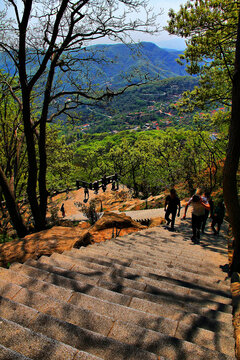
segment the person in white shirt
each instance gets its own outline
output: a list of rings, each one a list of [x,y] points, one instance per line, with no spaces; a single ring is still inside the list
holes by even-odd
[[[200,232],[203,220],[204,220],[205,210],[210,210],[210,206],[206,198],[202,197],[200,194],[196,194],[191,197],[186,205],[184,214],[183,219],[187,218],[186,217],[188,207],[191,203],[193,209],[192,212],[192,229],[193,233],[192,240],[193,242],[198,243],[200,242]]]

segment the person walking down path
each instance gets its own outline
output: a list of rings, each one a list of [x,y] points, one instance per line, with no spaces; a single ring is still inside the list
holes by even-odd
[[[196,194],[191,197],[186,205],[184,214],[183,219],[187,218],[186,217],[188,207],[191,203],[193,209],[192,210],[192,228],[193,234],[192,238],[191,238],[194,243],[199,243],[200,241],[200,232],[205,213],[205,209],[209,211],[210,211],[210,206],[206,198],[203,197],[199,194],[200,195]]]
[[[202,228],[202,232],[204,235],[205,229],[205,228],[209,214],[210,212],[210,218],[214,217],[213,216],[213,209],[214,205],[213,200],[212,200],[210,191],[205,191],[203,198],[205,201],[206,199],[210,206],[210,210],[205,209],[205,213],[204,215],[201,230]]]
[[[214,235],[218,235],[220,231],[221,225],[222,225],[225,214],[225,208],[223,200],[219,201],[216,207],[213,212],[211,227],[214,233]],[[217,231],[215,228],[216,224],[217,226]]]
[[[63,219],[65,217],[65,213],[64,202],[61,206],[60,210],[62,214]]]
[[[174,228],[176,215],[177,213],[177,216],[180,216],[180,210],[181,208],[180,201],[179,197],[178,197],[175,189],[171,189],[170,192],[170,193],[166,198],[165,202],[165,206],[164,210],[166,211],[165,216],[166,221],[168,226],[171,222],[171,230],[173,231],[176,229]],[[170,213],[171,215],[171,220],[169,217]],[[177,212],[177,208],[178,210],[178,215]]]
[[[87,186],[85,186],[84,189],[84,202],[87,202],[89,198],[89,191]]]

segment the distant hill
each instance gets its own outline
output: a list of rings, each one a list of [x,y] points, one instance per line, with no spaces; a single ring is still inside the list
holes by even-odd
[[[161,79],[177,76],[183,76],[187,75],[184,66],[179,65],[176,60],[182,52],[170,49],[163,49],[152,43],[148,42],[143,42],[139,44],[124,45],[126,44],[102,45],[96,45],[90,46],[83,50],[75,51],[73,56],[79,59],[75,68],[81,72],[79,78],[75,78],[79,81],[87,82],[87,78],[91,79],[91,83],[97,84],[101,87],[108,85],[114,88],[119,88],[129,83],[125,76],[131,76],[131,81],[139,79],[141,74],[147,73],[150,78]],[[8,72],[13,73],[13,69],[9,60],[5,57],[4,53],[0,53],[0,69],[4,69]],[[64,83],[65,89],[69,89],[67,82],[67,73],[61,73],[61,79]],[[33,72],[36,61],[34,58],[28,63],[29,72]],[[73,78],[78,75],[73,73],[71,76]]]
[[[114,88],[126,84],[127,81],[122,78],[127,75],[132,75],[137,68],[139,73],[148,73],[149,77],[154,78],[162,79],[170,77],[187,75],[184,66],[179,65],[176,60],[182,52],[180,51],[169,49],[162,49],[150,42],[141,42],[143,43],[128,45],[123,44],[109,45],[95,45],[87,48],[87,53],[94,56],[95,61],[94,66],[91,63],[89,69],[93,72],[94,70],[95,81],[101,84],[111,84]],[[97,63],[99,59],[103,59],[106,61]]]

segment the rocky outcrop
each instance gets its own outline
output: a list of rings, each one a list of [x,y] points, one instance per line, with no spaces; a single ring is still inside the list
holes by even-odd
[[[75,227],[56,226],[46,230],[26,236],[24,239],[13,241],[0,245],[0,266],[5,266],[15,261],[24,262],[29,258],[36,259],[42,255],[50,255],[55,252],[62,253],[63,251],[72,249],[73,247],[78,248],[92,243],[104,241],[116,236],[116,235],[124,235],[138,231],[147,227],[141,225],[124,214],[119,214],[107,212],[91,227],[84,226],[80,225]]]

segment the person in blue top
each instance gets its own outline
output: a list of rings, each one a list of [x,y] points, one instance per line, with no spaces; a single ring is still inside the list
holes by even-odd
[[[167,222],[167,224],[168,226],[171,222],[171,230],[174,231],[175,227],[174,229],[176,214],[179,216],[180,216],[180,210],[181,208],[180,201],[179,197],[178,197],[175,189],[171,189],[170,192],[170,193],[166,198],[165,202],[165,206],[164,210],[166,211],[165,218]],[[171,220],[169,217],[170,213],[171,215]],[[178,215],[177,212],[177,208],[178,210]]]

